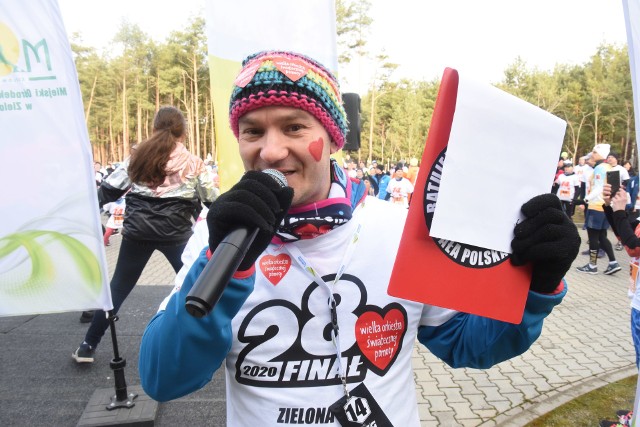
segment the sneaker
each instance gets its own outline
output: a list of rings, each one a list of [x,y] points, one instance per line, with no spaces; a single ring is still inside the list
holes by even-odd
[[[605,420],[601,420],[599,424],[600,427],[626,427],[626,425],[624,424],[622,424],[616,421]]]
[[[615,273],[621,270],[621,268],[617,261],[612,264],[609,264],[604,272],[605,275],[610,275]]]
[[[89,323],[92,321],[94,313],[94,311],[83,311],[80,317],[80,323]]]
[[[582,250],[581,255],[589,255],[590,252],[589,249],[587,249],[583,251]]]
[[[593,274],[597,274],[597,267],[591,267],[588,263],[582,267],[576,267],[577,271],[585,273]]]
[[[617,414],[619,423],[625,426],[631,426],[631,422],[633,417],[633,411],[631,410],[619,410],[615,413]]]
[[[622,251],[623,249],[623,245],[620,243],[622,242],[618,242],[615,247],[615,250],[618,251]]]
[[[75,359],[77,363],[93,363],[94,359],[95,349],[85,342],[84,341],[72,355],[73,358]]]

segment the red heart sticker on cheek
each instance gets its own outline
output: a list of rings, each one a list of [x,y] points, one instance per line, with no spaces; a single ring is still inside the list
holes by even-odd
[[[355,327],[356,341],[362,353],[368,360],[380,373],[384,373],[396,356],[397,356],[406,327],[406,322],[403,314],[398,308],[392,308],[383,316],[375,311],[368,311],[364,313],[357,319]]]
[[[310,153],[314,159],[318,162],[321,160],[323,152],[324,144],[323,138],[319,137],[318,140],[311,142],[308,147]]]
[[[279,283],[289,270],[291,265],[291,259],[289,255],[285,254],[280,254],[276,256],[270,255],[263,256],[259,261],[260,269],[265,277],[275,286]]]

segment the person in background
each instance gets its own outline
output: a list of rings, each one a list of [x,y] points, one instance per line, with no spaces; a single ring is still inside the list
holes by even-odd
[[[604,211],[613,229],[620,238],[625,249],[630,258],[630,271],[628,295],[631,300],[631,313],[630,317],[632,341],[635,349],[636,359],[636,367],[640,370],[640,291],[638,270],[640,262],[640,222],[637,217],[628,213],[626,208],[628,195],[622,187],[611,199],[611,184],[605,184],[603,188]],[[630,426],[634,411],[626,409],[617,412],[618,421],[612,421],[604,420],[599,423],[602,427]]]
[[[409,166],[406,178],[415,186],[416,184],[416,180],[419,172],[418,159],[416,158],[411,158],[409,162]]]
[[[591,157],[595,162],[593,177],[591,183],[591,191],[585,196],[584,201],[588,206],[588,215],[585,223],[589,241],[589,262],[583,266],[575,268],[580,272],[591,274],[597,274],[597,257],[599,249],[602,248],[609,258],[609,263],[604,272],[605,275],[611,275],[621,270],[620,266],[616,260],[613,248],[607,237],[607,231],[609,224],[604,213],[603,207],[604,203],[602,193],[606,178],[606,172],[612,167],[604,160],[609,156],[610,144],[596,144],[593,149]]]
[[[352,159],[347,162],[347,173],[350,178],[355,178],[356,176],[356,164],[355,160]]]
[[[102,167],[101,163],[96,161],[95,163],[94,161],[94,171],[95,177],[96,187],[99,187],[102,182],[104,177],[104,173],[102,171]]]
[[[588,204],[585,203],[584,199],[591,190],[591,183],[593,180],[593,175],[595,163],[595,160],[590,153],[587,154],[580,159],[584,159],[584,165],[582,169],[581,187],[580,196],[576,202],[583,212],[584,217],[583,230],[587,230],[588,214],[589,216]],[[599,248],[597,258],[602,258],[607,256],[602,248]],[[586,241],[587,246],[586,250],[582,251],[580,255],[589,255],[589,240]]]
[[[387,193],[390,194],[389,202],[399,205],[407,209],[409,205],[409,199],[414,190],[414,186],[408,179],[404,177],[404,173],[403,169],[398,167],[395,171],[394,177],[389,182],[386,189]]]
[[[630,161],[626,160],[623,164],[623,167],[627,170],[630,177],[626,184],[626,190],[629,196],[628,203],[626,207],[627,213],[631,216],[637,216],[636,208],[636,204],[638,197],[639,187],[640,181],[637,173],[633,167]]]
[[[126,205],[125,197],[122,197],[115,201],[107,203],[103,206],[103,210],[109,213],[110,215],[105,227],[105,231],[103,237],[104,245],[109,247],[111,235],[117,230],[121,230],[124,222],[124,216]]]
[[[389,196],[387,192],[387,187],[390,181],[390,177],[384,173],[384,167],[380,164],[376,164],[375,176],[373,177],[375,180],[378,188],[377,197],[382,200],[388,200]]]
[[[552,192],[557,195],[561,202],[563,210],[570,218],[572,218],[575,210],[575,204],[580,194],[581,183],[578,177],[573,171],[573,164],[567,161],[564,165],[564,173],[557,178]]]
[[[628,170],[619,162],[619,158],[618,154],[614,152],[610,152],[606,159],[607,163],[611,166],[610,170],[615,171],[620,171],[620,177],[621,185],[625,186],[630,177]]]
[[[626,188],[626,186],[630,178],[628,170],[622,166],[619,162],[619,158],[617,154],[613,152],[610,152],[606,159],[607,163],[611,166],[610,171],[618,171],[620,175],[620,185]],[[617,242],[614,248],[617,251],[623,251],[623,246],[617,233],[613,229]]]
[[[587,161],[586,156],[581,156],[578,161],[578,164],[574,166],[574,171],[580,180],[581,184],[585,182],[585,174],[588,175],[588,170],[593,169],[587,164],[586,159]]]
[[[115,169],[115,168],[111,162],[105,169],[106,173],[105,177],[103,178],[107,178]]]
[[[563,174],[564,172],[564,159],[561,157],[560,157],[557,164],[557,169],[554,177],[554,181],[553,182],[555,183],[559,176]],[[553,183],[552,186],[553,188]]]
[[[377,197],[379,189],[378,184],[378,182],[376,176],[376,168],[373,164],[369,169],[369,173],[368,173],[367,177],[369,181],[371,189],[371,194],[369,194]]]
[[[159,109],[154,119],[153,132],[149,139],[139,144],[128,159],[102,184],[98,192],[98,199],[101,207],[108,202],[116,200],[130,189],[126,196],[126,208],[122,233],[123,237],[114,273],[110,285],[114,314],[118,312],[119,308],[136,284],[146,264],[154,251],[158,250],[164,255],[177,273],[182,266],[181,255],[192,232],[192,218],[201,200],[208,204],[215,200],[219,193],[214,187],[212,179],[202,160],[188,152],[183,143],[187,134],[187,124],[181,111],[170,105]],[[101,310],[96,310],[84,339],[72,356],[78,363],[93,363],[96,349],[109,325],[106,314]]]
[[[386,293],[408,211],[363,194],[364,183],[350,178],[331,156],[345,144],[347,125],[339,85],[332,73],[312,58],[291,52],[269,51],[253,54],[245,60],[231,95],[229,117],[246,173],[238,183],[212,203],[206,220],[199,223],[184,255],[184,281],[177,286],[145,329],[140,349],[139,368],[141,383],[148,395],[159,401],[172,400],[202,388],[225,363],[228,426],[273,426],[303,422],[307,425],[366,425],[414,427],[420,424],[411,362],[416,338],[450,366],[483,369],[520,354],[540,335],[543,320],[567,291],[563,278],[579,248],[579,236],[574,224],[563,213],[556,195],[538,195],[521,207],[525,218],[514,229],[512,264],[531,263],[532,277],[523,320],[517,325],[392,297]],[[186,298],[224,236],[237,227],[256,228],[259,232],[212,311],[200,318],[189,315],[185,307]],[[261,170],[274,169],[285,175],[289,186],[283,187]],[[426,277],[421,286],[449,286]],[[283,64],[296,66],[297,74],[284,73]]]

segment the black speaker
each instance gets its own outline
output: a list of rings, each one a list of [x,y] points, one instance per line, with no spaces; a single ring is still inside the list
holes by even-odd
[[[345,145],[344,145],[343,150],[352,151],[356,151],[360,149],[361,129],[361,119],[360,115],[361,107],[361,101],[360,96],[356,93],[343,93],[342,97],[348,122],[348,131]]]

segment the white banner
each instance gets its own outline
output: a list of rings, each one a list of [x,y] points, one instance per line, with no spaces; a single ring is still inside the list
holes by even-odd
[[[0,128],[2,132],[0,144],[2,203],[0,210],[0,316],[73,311],[97,308],[112,309],[97,200],[90,143],[85,124],[81,93],[69,43],[56,0],[1,0],[0,5]]]
[[[624,12],[628,45],[628,52],[630,64],[630,68],[633,96],[636,136],[636,151],[640,157],[640,78],[638,66],[640,65],[640,0],[622,0]]]
[[[636,137],[636,152],[640,158],[640,78],[638,66],[640,65],[640,0],[622,0],[623,5],[626,29],[628,45],[628,50],[633,97],[635,123]],[[637,415],[637,411],[640,410],[639,404],[640,396],[640,376],[637,383],[636,394],[634,402],[634,413],[631,425],[636,427]],[[639,170],[637,164],[635,169]]]
[[[228,104],[234,79],[240,69],[242,60],[250,54],[265,50],[286,50],[308,55],[321,63],[335,73],[337,69],[336,25],[334,0],[274,0],[267,2],[256,0],[206,0],[206,13],[208,44],[212,96],[215,115],[215,123],[217,154],[219,165],[221,187],[224,191],[237,182],[244,171],[238,152],[237,143],[229,127],[228,116]]]

